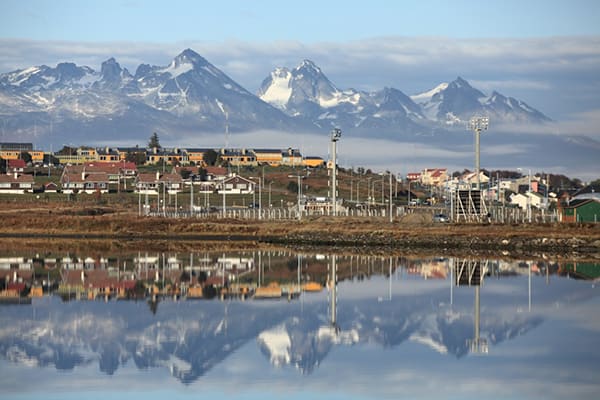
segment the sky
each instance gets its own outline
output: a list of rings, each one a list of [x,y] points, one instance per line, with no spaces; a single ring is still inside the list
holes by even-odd
[[[581,134],[600,140],[600,2],[592,0],[506,0],[502,1],[434,0],[415,1],[377,0],[362,2],[305,0],[300,2],[223,0],[219,1],[154,1],[120,0],[93,1],[3,0],[0,4],[0,74],[42,64],[53,66],[60,62],[70,61],[99,70],[102,62],[112,57],[133,73],[141,63],[165,66],[184,49],[191,48],[251,92],[256,93],[264,80],[276,66],[293,68],[306,59],[313,60],[338,89],[377,90],[391,86],[409,95],[421,93],[460,76],[487,95],[494,91],[524,101],[557,122],[556,133]],[[593,173],[600,171],[600,162]]]
[[[255,92],[274,67],[284,66],[292,68],[305,59],[313,60],[340,89],[378,90],[384,87],[395,87],[409,95],[419,93],[460,76],[485,93],[495,90],[526,102],[554,119],[567,120],[580,117],[578,113],[600,110],[600,2],[591,0],[467,1],[395,1],[373,0],[365,4],[343,1],[305,1],[287,4],[279,1],[153,1],[119,0],[95,1],[3,0],[0,6],[0,73],[42,64],[53,66],[60,62],[69,61],[99,69],[101,62],[113,56],[133,73],[139,64],[165,65],[185,48],[192,48],[249,90]]]

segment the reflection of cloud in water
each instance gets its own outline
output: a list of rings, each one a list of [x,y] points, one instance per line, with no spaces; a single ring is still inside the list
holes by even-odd
[[[63,304],[56,300],[43,299],[44,305],[34,300],[35,318],[30,307],[3,308],[0,317],[0,355],[13,363],[30,366],[53,366],[58,369],[73,370],[75,366],[99,366],[100,371],[116,376],[133,367],[149,371],[166,369],[182,383],[191,383],[221,364],[220,371],[234,371],[238,380],[256,373],[249,365],[232,366],[226,362],[242,348],[255,343],[268,361],[284,370],[289,365],[310,376],[331,374],[330,370],[322,370],[325,359],[336,365],[341,354],[351,357],[366,356],[364,346],[382,348],[391,354],[411,356],[416,350],[420,356],[413,361],[417,370],[428,370],[427,358],[446,354],[445,359],[469,359],[467,340],[473,338],[473,288],[455,289],[455,305],[447,304],[449,286],[446,280],[425,283],[421,281],[405,281],[393,287],[400,291],[411,290],[412,294],[394,292],[391,301],[378,301],[377,297],[386,292],[388,280],[374,278],[365,286],[373,289],[370,296],[360,289],[361,283],[342,282],[339,287],[338,324],[340,331],[336,334],[328,324],[328,306],[325,294],[305,295],[301,310],[298,302],[223,302],[213,301],[191,302],[161,302],[155,316],[150,313],[145,303],[121,302],[74,302]],[[577,301],[586,301],[598,295],[596,291],[577,282],[557,278],[544,294],[540,288],[533,312],[517,313],[515,307],[506,305],[515,294],[505,288],[507,284],[502,279],[482,287],[481,336],[486,338],[491,346],[520,337],[527,341],[537,340],[534,336],[525,334],[537,328],[546,316],[553,317],[555,302],[560,302],[559,318],[566,318],[572,306],[579,306],[576,301],[567,302],[575,291]],[[529,358],[540,358],[552,363],[553,350],[538,343],[522,352],[505,347],[489,354],[497,362],[508,363]],[[397,366],[388,373],[407,379],[410,374]],[[594,306],[581,307],[582,313],[594,313]],[[500,379],[481,377],[477,384],[489,379],[494,386]],[[339,374],[352,374],[340,366]],[[462,390],[469,392],[471,388],[461,385]],[[572,321],[585,319],[573,316]],[[524,288],[522,278],[517,283]]]

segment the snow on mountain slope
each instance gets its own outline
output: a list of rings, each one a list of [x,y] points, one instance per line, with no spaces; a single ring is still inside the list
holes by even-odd
[[[262,100],[275,106],[281,109],[285,109],[292,93],[292,89],[290,86],[292,75],[290,71],[286,68],[276,68],[264,82],[261,87],[265,88],[263,93],[259,91],[259,96]]]

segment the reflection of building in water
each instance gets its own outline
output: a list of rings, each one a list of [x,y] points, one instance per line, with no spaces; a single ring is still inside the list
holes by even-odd
[[[0,270],[7,270],[14,269],[27,270],[31,269],[33,265],[33,261],[31,258],[19,257],[0,257]]]
[[[487,339],[480,336],[480,288],[483,282],[485,276],[488,272],[488,261],[469,260],[464,259],[462,260],[454,260],[453,268],[455,283],[458,286],[474,286],[475,290],[474,311],[474,337],[467,340],[467,344],[471,353],[482,353],[487,354],[489,350]]]
[[[240,271],[246,271],[254,269],[254,259],[249,257],[218,257],[217,262],[219,269],[223,269],[231,271],[231,270]]]
[[[420,260],[415,260],[409,263],[406,269],[409,274],[421,275],[425,279],[446,279],[449,267],[449,259],[443,258],[436,258],[432,259]]]

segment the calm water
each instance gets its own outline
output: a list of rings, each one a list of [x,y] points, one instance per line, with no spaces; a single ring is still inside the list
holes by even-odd
[[[592,278],[600,265],[561,264],[550,261],[459,260],[454,258],[360,257],[335,257],[338,283],[333,304],[327,285],[322,291],[302,293],[298,298],[267,300],[247,299],[175,300],[171,297],[152,303],[148,300],[63,300],[59,295],[44,296],[24,305],[0,305],[0,398],[89,399],[123,398],[132,399],[216,398],[267,399],[379,399],[383,398],[530,399],[597,399],[600,392],[600,289]],[[157,255],[151,260],[138,254],[93,260],[83,267],[107,269],[121,278],[133,270],[139,279],[155,268],[182,271],[188,266],[200,266],[212,278],[224,272],[231,284],[262,285],[277,280],[288,287],[309,281],[327,284],[334,258],[327,254],[249,253]],[[25,270],[43,258],[24,254],[20,267]],[[474,270],[484,274],[482,285],[474,285]],[[63,257],[54,255],[56,262],[51,268],[60,268]],[[81,268],[73,256],[69,268]]]

